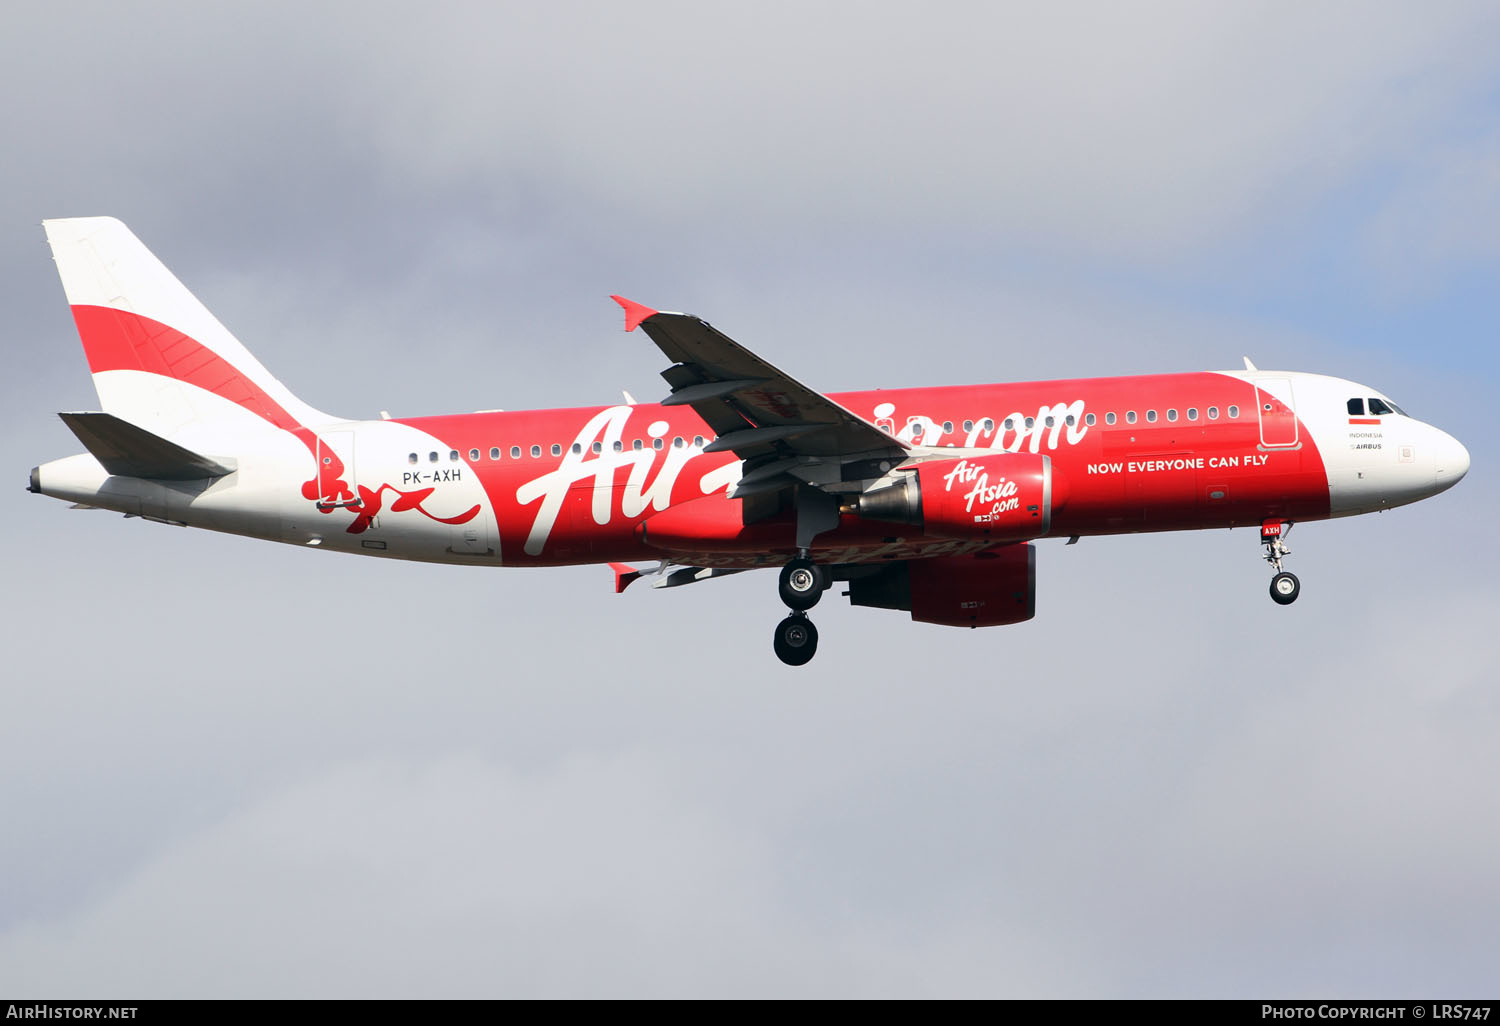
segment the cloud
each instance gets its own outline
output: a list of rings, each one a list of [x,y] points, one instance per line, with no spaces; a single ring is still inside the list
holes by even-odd
[[[1433,112],[1480,94],[1488,80],[1484,4],[1415,12],[1404,5],[1264,5],[1238,10],[1168,2],[1145,9],[944,6],[921,15],[899,5],[868,8],[856,19],[837,7],[773,4],[733,15],[675,2],[611,10],[561,4],[543,13],[502,6],[434,5],[422,19],[384,19],[340,8],[266,5],[206,12],[190,5],[155,9],[123,83],[114,60],[119,33],[142,16],[101,7],[70,29],[70,75],[53,77],[48,105],[9,113],[69,181],[86,182],[93,153],[109,153],[125,174],[175,182],[172,205],[136,190],[159,213],[200,205],[224,189],[273,188],[288,208],[310,219],[339,192],[399,192],[410,205],[466,195],[474,215],[569,232],[587,224],[694,226],[727,242],[769,233],[794,248],[832,232],[1001,236],[1042,251],[1179,263],[1236,235],[1311,211],[1366,163],[1407,163],[1411,148],[1451,131]],[[147,122],[166,109],[195,154],[191,162],[133,143]],[[18,78],[42,73],[49,54],[37,50],[9,72]]]
[[[1311,206],[1358,161],[1395,157],[1433,104],[1474,87],[1482,52],[1473,37],[1472,10],[1416,15],[1404,8],[1332,5],[1230,10],[1164,3],[1147,10],[940,7],[917,20],[906,7],[869,8],[856,20],[833,8],[772,5],[735,18],[670,4],[608,13],[571,11],[540,20],[494,10],[459,41],[442,18],[402,37],[403,68],[377,85],[385,160],[444,186],[485,176],[497,184],[491,195],[524,200],[537,167],[556,168],[572,192],[607,207],[649,210],[653,217],[735,225],[753,234],[761,224],[868,222],[876,211],[889,228],[1010,234],[1038,246],[1151,257],[1192,251],[1290,202]]]
[[[163,851],[98,905],[64,922],[30,924],[10,932],[0,945],[7,985],[35,995],[382,997],[662,996],[921,992],[922,961],[903,940],[886,949],[862,931],[821,931],[781,895],[765,840],[726,810],[694,802],[649,757],[578,760],[542,773],[519,773],[474,757],[452,757],[424,765],[392,760],[334,767]]]
[[[1500,669],[1493,651],[1466,643],[1499,611],[1483,591],[1446,592],[1437,567],[1416,577],[1402,604],[1350,598],[1366,554],[1326,555],[1312,534],[1297,546],[1307,592],[1291,617],[1268,601],[1253,555],[1207,534],[1048,545],[1042,555],[1043,619],[1005,632],[952,632],[826,602],[817,612],[838,671],[791,677],[761,653],[725,659],[724,646],[753,645],[772,620],[764,581],[731,579],[711,593],[613,597],[583,569],[476,582],[487,603],[443,568],[409,568],[451,594],[393,602],[402,567],[271,550],[271,578],[173,617],[182,638],[210,638],[212,622],[254,625],[279,608],[277,644],[203,676],[156,672],[112,686],[100,674],[152,613],[130,613],[75,661],[65,704],[51,709],[47,675],[34,681],[38,704],[8,736],[11,783],[9,810],[16,823],[57,825],[35,857],[88,856],[56,884],[95,879],[84,895],[38,902],[0,938],[4,981],[33,993],[164,995],[867,994],[1111,995],[1418,992],[1474,979],[1493,954],[1494,752],[1485,740],[1498,712],[1486,684]],[[315,580],[322,595],[385,594],[385,602],[336,610],[311,594],[275,604],[281,581]],[[28,844],[7,856],[10,878],[38,882]],[[353,650],[325,642],[362,633],[403,642]],[[187,664],[214,667],[213,647],[177,647]],[[186,566],[161,582],[165,594],[192,589]],[[66,757],[49,758],[41,738],[67,738]],[[193,539],[161,530],[163,553]]]
[[[1456,273],[1491,266],[1500,255],[1500,152],[1500,138],[1488,136],[1426,154],[1414,161],[1410,183],[1379,210],[1369,227],[1369,260],[1382,282],[1399,296],[1424,295]]]

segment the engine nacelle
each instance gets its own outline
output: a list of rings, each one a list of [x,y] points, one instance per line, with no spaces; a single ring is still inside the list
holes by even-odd
[[[1063,503],[1049,456],[1025,453],[998,453],[979,457],[922,462],[899,483],[861,495],[856,506],[861,517],[916,525],[930,537],[1008,541],[1030,540],[1048,533],[1054,506]]]
[[[914,560],[887,565],[867,576],[851,578],[848,592],[852,605],[908,610],[915,621],[966,627],[995,626],[1022,622],[1035,616],[1035,549],[1030,543],[1009,545],[971,555]]]

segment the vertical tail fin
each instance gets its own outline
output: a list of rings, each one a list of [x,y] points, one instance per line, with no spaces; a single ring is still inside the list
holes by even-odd
[[[104,411],[164,438],[173,438],[195,425],[206,426],[217,421],[244,421],[247,413],[289,432],[332,419],[300,401],[275,378],[118,219],[105,217],[46,220],[44,226]]]

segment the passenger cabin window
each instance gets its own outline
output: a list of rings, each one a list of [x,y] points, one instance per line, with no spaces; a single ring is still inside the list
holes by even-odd
[[[1178,418],[1178,411],[1175,409],[1169,409],[1167,412],[1167,420],[1170,422],[1175,422]]]
[[[1088,426],[1094,426],[1096,423],[1096,416],[1092,412],[1085,415],[1085,424]]]
[[[680,436],[675,436],[672,443],[673,447],[677,449],[683,448],[685,444],[685,440]]]
[[[1028,430],[1034,427],[1035,423],[1035,418],[1027,416],[1024,422],[1025,426]]]
[[[1207,416],[1209,420],[1217,420],[1219,417],[1219,409],[1215,406],[1210,406],[1207,410]]]
[[[459,452],[455,449],[456,450],[450,450],[449,457],[450,461],[455,462],[459,460],[460,456]]]
[[[510,452],[511,459],[518,459],[522,457],[521,448],[518,446],[512,446]]]
[[[530,453],[532,458],[540,458],[542,453],[541,446],[535,444],[531,446]]]
[[[665,444],[662,438],[658,437],[658,438],[653,439],[652,445],[654,450],[661,450]]]
[[[435,451],[429,452],[429,462],[434,463],[438,462],[439,458],[439,454]]]
[[[972,420],[964,420],[962,427],[964,432],[967,433],[972,432],[973,428],[973,424]]]
[[[600,454],[602,450],[602,443],[598,441],[592,442],[591,449],[592,453],[596,455]]]
[[[1014,425],[1015,423],[1013,418],[1007,418],[1003,423],[1003,430],[1009,431],[1014,429]]]
[[[693,446],[696,448],[702,448],[704,445],[704,440],[702,435],[695,435],[693,441]]]
[[[1239,416],[1239,407],[1236,405],[1230,405],[1227,409],[1227,415],[1229,419],[1237,419]]]
[[[571,452],[575,455],[580,455],[583,451],[582,445],[576,442],[571,445]]]
[[[557,443],[553,443],[550,448],[551,456],[556,457],[561,456],[561,446]]]
[[[501,457],[501,451],[499,447],[492,447],[489,451],[489,459],[492,461],[498,461]]]
[[[953,431],[953,423],[950,421],[945,421],[942,425],[942,430],[944,434],[951,434]]]
[[[1157,411],[1153,410],[1148,410],[1146,416],[1147,421],[1151,423],[1155,423],[1157,419]]]
[[[1187,419],[1190,421],[1197,421],[1200,412],[1195,408],[1190,408],[1186,411]]]
[[[1111,411],[1106,413],[1105,420],[1106,425],[1115,425],[1117,418],[1115,413]]]
[[[612,451],[617,452],[623,452],[623,441],[617,440],[612,443]]]
[[[471,462],[478,462],[480,459],[480,450],[476,448],[472,448],[469,452],[469,458]]]
[[[1127,423],[1132,424],[1136,423],[1137,419],[1137,415],[1135,411],[1127,411],[1126,418]]]
[[[994,428],[994,424],[993,420],[989,418],[985,418],[982,424],[983,432],[987,434],[993,432]]]
[[[1360,398],[1350,398],[1347,402],[1347,406],[1348,414],[1352,416],[1365,416],[1365,410],[1364,400]]]
[[[632,451],[640,451],[643,446],[642,440],[638,438],[632,441]]]
[[[414,452],[409,454],[408,460],[410,464],[416,464],[420,461],[417,453]]]

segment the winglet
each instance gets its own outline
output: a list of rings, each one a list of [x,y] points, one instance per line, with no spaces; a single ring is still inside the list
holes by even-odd
[[[643,572],[632,567],[627,564],[613,562],[608,564],[615,574],[615,594],[621,594],[629,585],[642,576]]]
[[[611,298],[624,309],[626,318],[625,330],[630,333],[644,320],[655,315],[658,311],[625,298],[619,295],[612,295]]]

